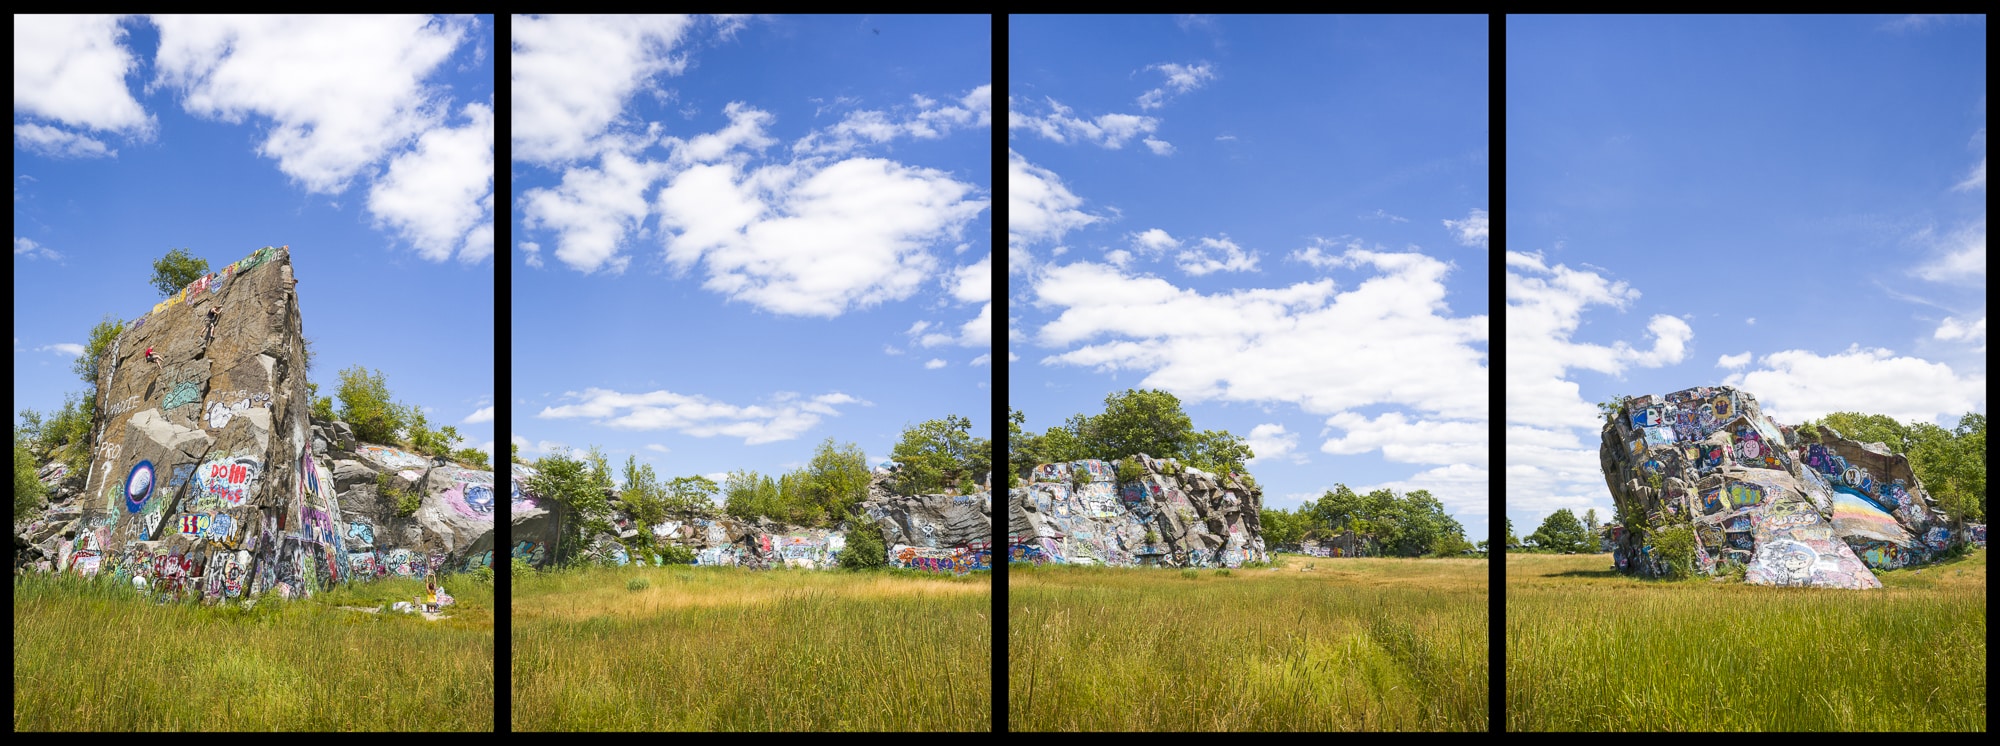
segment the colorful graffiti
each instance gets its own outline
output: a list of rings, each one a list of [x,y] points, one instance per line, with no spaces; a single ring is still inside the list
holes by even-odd
[[[393,470],[428,468],[431,464],[430,460],[422,456],[393,448],[376,445],[359,445],[356,449],[357,454],[382,464]]]
[[[262,470],[262,463],[257,459],[248,455],[213,459],[203,462],[196,470],[197,485],[190,491],[194,510],[206,510],[221,507],[233,508],[242,506],[251,493]]]
[[[143,460],[132,467],[124,486],[126,508],[128,513],[137,513],[142,510],[154,491],[155,474],[152,462]]]
[[[455,472],[452,486],[443,493],[445,500],[458,512],[467,517],[491,520],[494,508],[493,473],[460,469]]]
[[[990,545],[980,544],[946,548],[918,547],[899,544],[890,548],[888,552],[890,563],[894,566],[931,572],[962,574],[973,571],[990,569],[991,561]]]

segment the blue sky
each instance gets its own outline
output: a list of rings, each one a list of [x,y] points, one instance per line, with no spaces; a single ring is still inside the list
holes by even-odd
[[[1249,439],[1260,457],[1251,466],[1269,507],[1292,508],[1336,485],[1430,489],[1477,540],[1485,537],[1488,494],[1488,27],[1486,17],[1014,17],[1009,17],[1009,184],[1010,402],[1038,433],[1078,412],[1098,413],[1108,392],[1157,387],[1177,394],[1199,429],[1224,429]]]
[[[1730,384],[1756,395],[1766,412],[1787,425],[1835,411],[1862,411],[1950,426],[1966,411],[1985,412],[1985,188],[1986,28],[1982,17],[1673,18],[1510,17],[1507,23],[1507,511],[1522,536],[1557,508],[1611,510],[1597,458],[1600,424],[1593,402],[1704,385]]]
[[[618,464],[635,454],[665,478],[746,468],[771,474],[802,466],[826,437],[858,444],[879,464],[907,426],[952,414],[971,418],[977,436],[991,433],[991,18],[977,17],[517,17],[512,20],[514,439],[526,457],[597,444]]]
[[[398,400],[423,406],[433,426],[454,425],[474,448],[493,441],[492,115],[494,26],[491,17],[193,18],[15,17],[14,196],[14,395],[17,407],[48,411],[85,386],[69,369],[93,325],[107,314],[129,321],[150,311],[161,296],[150,286],[151,262],[172,248],[186,248],[218,269],[268,244],[291,246],[305,332],[317,353],[311,379],[330,395],[340,369],[357,364],[381,371]]]

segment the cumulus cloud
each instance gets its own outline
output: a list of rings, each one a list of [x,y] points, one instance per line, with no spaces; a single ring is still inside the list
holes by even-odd
[[[671,449],[661,444],[646,444],[644,447],[645,449],[661,453],[669,453]]]
[[[924,364],[924,369],[937,369],[946,367],[947,362],[941,359],[933,358]]]
[[[1461,245],[1489,248],[1488,235],[1488,214],[1485,210],[1476,208],[1471,210],[1467,218],[1460,220],[1445,219],[1443,223]]]
[[[32,260],[42,258],[53,260],[60,262],[63,255],[29,238],[15,236],[14,241],[14,256],[19,257],[24,257]]]
[[[1109,265],[1081,262],[1047,269],[1032,285],[1038,305],[1061,310],[1059,316],[1036,331],[1035,340],[1046,347],[1071,349],[1043,358],[1042,364],[1084,366],[1106,371],[1145,371],[1141,386],[1168,390],[1190,403],[1209,400],[1293,403],[1312,413],[1328,414],[1376,404],[1398,404],[1452,418],[1482,419],[1487,407],[1485,388],[1485,364],[1486,316],[1455,317],[1444,314],[1446,264],[1424,255],[1360,252],[1351,259],[1377,273],[1346,293],[1337,293],[1331,280],[1203,295],[1154,277],[1131,276]]]
[[[135,56],[122,44],[126,34],[115,15],[15,15],[14,20],[14,115],[42,120],[40,124],[15,123],[16,143],[31,151],[59,157],[91,157],[116,155],[103,142],[82,132],[91,131],[120,134],[137,139],[149,139],[157,127],[157,119],[147,113],[131,94],[124,78],[137,67]]]
[[[956,238],[989,204],[973,185],[958,181],[945,172],[874,158],[851,158],[822,167],[809,163],[773,165],[745,172],[733,164],[704,164],[676,174],[656,198],[668,263],[682,270],[699,264],[707,270],[705,288],[778,314],[835,317],[846,311],[909,297],[937,268],[929,245]]]
[[[1022,254],[1010,254],[1010,272],[1025,271],[1029,265],[1025,253],[1026,247],[1037,244],[1058,242],[1069,231],[1100,221],[1103,217],[1080,210],[1083,200],[1068,189],[1059,175],[1048,169],[1034,165],[1016,151],[1009,149],[1008,186],[1008,236],[1010,252],[1020,247]]]
[[[1143,141],[1146,146],[1156,155],[1170,155],[1174,153],[1175,149],[1173,145],[1166,141],[1156,139],[1151,137],[1147,137]]]
[[[596,425],[627,430],[670,430],[696,437],[741,437],[748,445],[795,439],[820,422],[823,416],[838,416],[837,406],[866,402],[839,392],[807,397],[791,392],[779,392],[765,404],[736,406],[698,395],[686,395],[664,390],[631,394],[591,387],[582,392],[566,392],[561,398],[575,403],[545,408],[537,417],[555,419],[589,419]]]
[[[1584,370],[1615,376],[1632,365],[1657,366],[1675,364],[1684,359],[1693,330],[1682,320],[1666,315],[1653,316],[1646,329],[1656,338],[1651,349],[1637,349],[1622,340],[1606,345],[1574,341],[1585,311],[1596,305],[1624,310],[1640,296],[1637,290],[1594,272],[1547,264],[1540,253],[1506,252],[1506,282],[1508,353],[1506,365],[1506,500],[1511,510],[1545,512],[1561,508],[1584,508],[1604,502],[1603,480],[1598,468],[1596,430],[1602,421],[1596,407],[1581,397],[1579,385],[1570,379],[1571,371]]]
[[[1444,464],[1464,463],[1483,468],[1488,465],[1488,427],[1485,421],[1476,419],[1448,420],[1412,419],[1400,412],[1389,412],[1372,419],[1352,412],[1342,412],[1327,419],[1326,425],[1346,432],[1343,436],[1325,441],[1320,449],[1328,454],[1349,455],[1380,450],[1386,460],[1405,463]]]
[[[938,102],[921,96],[913,96],[914,106],[888,110],[859,110],[848,113],[841,122],[829,128],[811,133],[794,143],[792,152],[804,154],[844,153],[865,145],[887,143],[899,138],[939,139],[961,128],[987,127],[991,125],[991,84],[976,87],[949,105],[939,106]]]
[[[1134,248],[1156,256],[1169,249],[1178,248],[1181,243],[1162,229],[1154,228],[1130,236]]]
[[[1009,131],[1025,131],[1059,143],[1068,143],[1072,141],[1090,142],[1108,149],[1120,149],[1133,138],[1152,135],[1157,131],[1160,121],[1153,117],[1127,114],[1104,114],[1091,119],[1072,117],[1073,109],[1052,99],[1045,99],[1050,111],[1043,115],[1032,115],[1025,112],[1020,104],[1010,98]]]
[[[621,119],[626,102],[656,74],[680,75],[690,62],[686,53],[679,51],[698,19],[672,15],[598,16],[586,15],[513,16],[510,126],[513,156],[523,161],[546,164],[586,158],[604,147],[603,135]]]
[[[431,89],[423,82],[468,36],[467,21],[418,15],[254,16],[154,16],[161,33],[154,85],[180,91],[182,107],[191,114],[238,124],[253,115],[271,120],[257,153],[277,161],[281,171],[312,193],[337,194],[363,169],[436,124],[441,115]]]
[[[1212,66],[1207,62],[1193,64],[1161,63],[1147,66],[1147,70],[1160,72],[1166,77],[1162,87],[1149,90],[1137,99],[1142,110],[1160,108],[1173,97],[1199,88],[1216,77]]]
[[[543,265],[540,255],[541,248],[539,243],[530,241],[521,241],[519,246],[525,255],[524,261],[528,266],[540,269]]]
[[[1177,257],[1177,265],[1189,275],[1200,276],[1222,271],[1239,272],[1256,270],[1259,259],[1257,252],[1246,251],[1223,235],[1215,238],[1204,237],[1195,245],[1179,253]]]
[[[597,168],[579,167],[568,169],[557,187],[529,189],[521,199],[524,228],[547,229],[557,233],[554,257],[570,267],[588,274],[605,268],[615,274],[623,271],[631,259],[621,253],[627,235],[638,228],[650,210],[644,193],[662,168],[659,164],[636,160],[624,154],[613,152],[604,154]]]
[[[35,348],[39,351],[48,351],[66,357],[73,358],[82,356],[85,352],[85,348],[82,344],[70,343],[58,343]]]
[[[1245,463],[1253,464],[1265,459],[1276,459],[1291,456],[1293,461],[1302,463],[1304,459],[1302,455],[1295,452],[1298,440],[1298,434],[1288,432],[1282,424],[1268,423],[1255,426],[1244,439],[1254,456]]]
[[[477,410],[466,417],[461,424],[472,424],[492,422],[495,414],[495,407],[490,405]]]
[[[1984,342],[1986,333],[1986,318],[1982,316],[1976,320],[1969,322],[1962,321],[1956,318],[1946,318],[1934,333],[1934,338],[1949,341]]]
[[[1823,356],[1804,350],[1789,350],[1766,355],[1758,361],[1760,368],[1727,377],[1723,383],[1756,393],[1765,412],[1781,422],[1794,423],[1823,416],[1834,411],[1858,411],[1886,415],[1899,421],[1915,420],[1953,422],[1964,412],[1983,410],[1986,380],[1982,372],[1960,376],[1947,364],[1898,355],[1887,349],[1853,346],[1842,352]]]
[[[415,147],[392,159],[385,175],[370,188],[367,205],[379,223],[394,227],[426,260],[443,261],[457,252],[462,260],[477,262],[493,252],[493,167],[494,121],[491,106],[470,103],[461,110],[462,127],[436,127],[420,137]]]
[[[1750,362],[1753,356],[1747,351],[1737,355],[1723,355],[1718,358],[1717,367],[1728,369],[1740,369],[1747,366]]]

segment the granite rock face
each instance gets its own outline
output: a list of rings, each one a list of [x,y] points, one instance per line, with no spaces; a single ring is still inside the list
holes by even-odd
[[[355,460],[334,461],[356,445],[344,423],[316,426],[309,418],[302,324],[288,249],[266,247],[186,287],[128,325],[100,360],[91,460],[87,473],[53,477],[62,488],[38,520],[16,526],[16,547],[26,546],[37,570],[143,577],[152,592],[217,599],[269,593],[300,597],[333,584],[397,571],[412,575],[491,550],[491,490],[492,474],[423,464],[410,483],[424,485],[426,496],[415,516],[404,517],[378,499],[374,468]]]
[[[1261,489],[1237,475],[1215,475],[1141,454],[1134,457],[1143,468],[1137,480],[1118,484],[1118,461],[1089,460],[1041,465],[1034,469],[1025,485],[1009,491],[1009,560],[1014,561],[1132,566],[1141,564],[1183,567],[1237,567],[1247,562],[1269,561],[1260,527]],[[1156,535],[1154,543],[1146,543],[1148,528]]]
[[[1694,529],[1696,571],[1712,574],[1737,564],[1750,584],[1861,589],[1881,587],[1870,568],[1886,569],[1927,562],[1962,541],[1966,532],[1933,507],[1905,458],[1878,444],[1859,444],[1821,426],[1815,435],[1783,427],[1763,414],[1755,397],[1727,386],[1692,388],[1663,396],[1629,399],[1603,426],[1599,460],[1621,516],[1642,516],[1653,526],[1689,521]],[[1665,567],[1644,537],[1622,526],[1611,526],[1603,534],[1619,571],[1650,577],[1665,574]]]
[[[618,533],[590,537],[576,554],[584,559],[620,565],[663,561],[657,556],[636,556],[621,540],[649,531],[656,543],[682,546],[694,551],[697,565],[737,566],[758,569],[781,567],[828,569],[836,567],[854,525],[829,528],[797,527],[765,520],[748,521],[718,513],[673,517],[652,526],[641,526],[624,512],[613,511],[612,522]],[[883,479],[879,474],[861,508],[884,538],[888,563],[913,569],[958,573],[991,568],[991,492],[963,496],[943,495],[896,497],[882,489]],[[535,470],[516,463],[510,554],[535,566],[545,566],[572,551],[557,546],[559,524],[568,519],[559,503],[540,500],[525,484]]]

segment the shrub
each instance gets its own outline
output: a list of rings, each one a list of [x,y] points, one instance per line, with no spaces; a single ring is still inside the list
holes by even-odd
[[[1190,568],[1182,570],[1180,574],[1182,578],[1189,579],[1198,579],[1200,575],[1196,569]]]
[[[1127,483],[1139,481],[1146,475],[1145,469],[1136,456],[1120,459],[1116,468],[1116,477],[1120,483]]]
[[[696,563],[696,553],[690,548],[676,544],[665,544],[659,548],[662,564],[673,565],[692,565]]]
[[[45,488],[37,477],[38,467],[32,455],[20,440],[16,440],[14,447],[14,466],[15,476],[13,517],[16,523],[31,518],[42,506],[45,495]]]
[[[650,587],[650,582],[645,577],[636,577],[629,579],[626,585],[628,591],[637,591],[644,590]]]
[[[1683,525],[1670,525],[1653,530],[1649,543],[1667,567],[1669,577],[1678,579],[1688,577],[1693,574],[1695,550],[1694,532],[1691,526]]]
[[[838,556],[839,566],[848,569],[864,569],[879,568],[887,565],[887,549],[873,520],[863,515],[850,513],[847,520],[849,529],[845,536],[846,544]]]
[[[341,404],[339,418],[349,423],[359,441],[377,443],[391,443],[396,441],[396,433],[410,426],[412,409],[393,403],[385,378],[378,369],[372,372],[361,366],[357,365],[339,372],[340,383],[335,393]]]
[[[407,517],[413,515],[422,504],[422,484],[405,486],[401,477],[391,473],[379,473],[377,481],[378,492],[394,500],[397,506],[398,515]]]
[[[537,570],[525,560],[518,557],[511,558],[510,569],[511,575],[516,578],[532,576]]]

